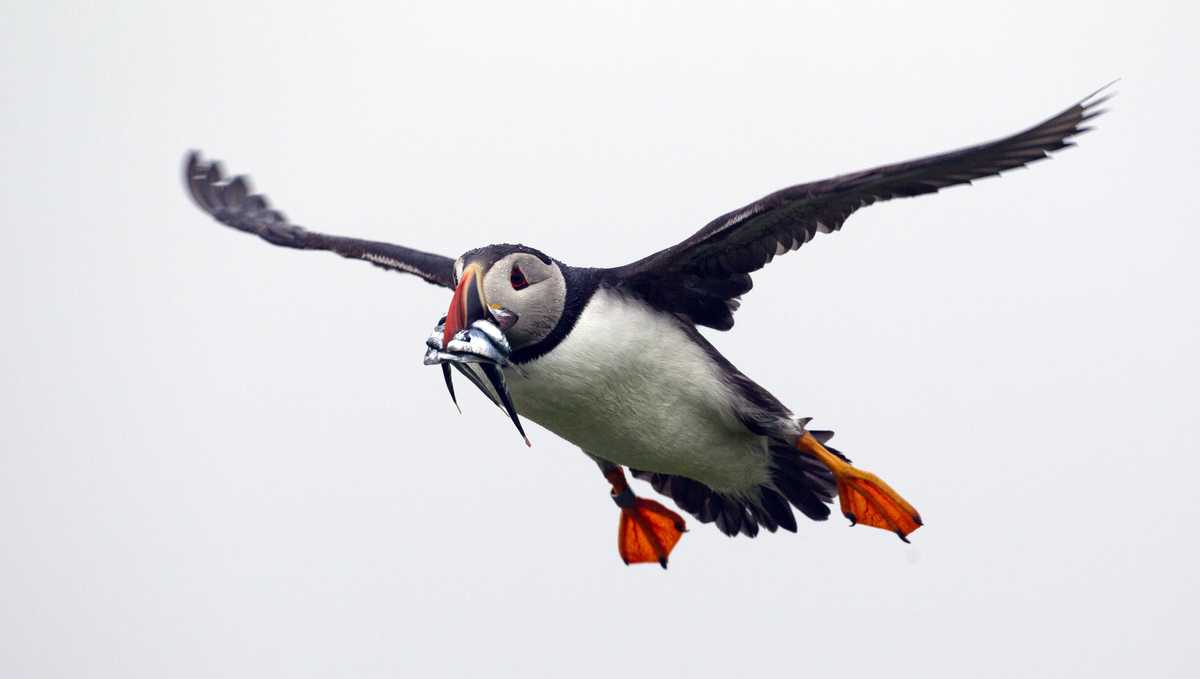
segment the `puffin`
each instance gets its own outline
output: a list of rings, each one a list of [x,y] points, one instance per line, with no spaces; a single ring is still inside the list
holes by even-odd
[[[595,462],[619,511],[618,554],[626,564],[657,563],[666,568],[670,554],[687,529],[683,516],[655,500],[635,494],[625,473],[644,481],[681,511],[732,536],[798,530],[797,513],[815,522],[828,519],[835,498],[848,521],[890,531],[904,541],[923,524],[919,512],[888,484],[829,445],[832,431],[815,429],[721,354],[698,329],[731,330],[741,297],[752,290],[752,273],[824,233],[838,231],[855,210],[886,200],[929,194],[1028,165],[1074,144],[1072,139],[1090,129],[1085,123],[1103,112],[1107,85],[1045,121],[1010,136],[948,152],[784,188],[716,218],[681,242],[618,267],[577,267],[524,244],[487,244],[453,258],[389,243],[327,234],[295,225],[252,189],[246,176],[227,177],[220,164],[189,151],[184,160],[184,186],[195,204],[218,222],[285,248],[326,251],[422,279],[452,291],[448,311],[434,332],[447,342],[474,323],[502,320],[503,336],[512,351],[501,372],[519,413],[574,445]]]

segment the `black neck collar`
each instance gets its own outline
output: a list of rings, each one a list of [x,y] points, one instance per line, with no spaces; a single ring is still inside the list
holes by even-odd
[[[595,292],[599,284],[601,270],[590,268],[573,268],[555,260],[563,274],[566,290],[563,312],[557,324],[547,336],[534,344],[514,350],[510,358],[516,364],[527,363],[541,357],[559,344],[572,330],[583,310]]]

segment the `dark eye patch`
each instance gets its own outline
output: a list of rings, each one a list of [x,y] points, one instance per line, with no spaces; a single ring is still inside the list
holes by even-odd
[[[514,265],[511,270],[510,277],[510,284],[514,290],[520,290],[528,287],[529,283],[523,272],[519,266]]]

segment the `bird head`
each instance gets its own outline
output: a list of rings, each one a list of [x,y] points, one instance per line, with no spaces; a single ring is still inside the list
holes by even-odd
[[[521,245],[502,244],[489,246],[469,251],[457,259],[454,266],[456,287],[446,318],[443,340],[445,344],[460,330],[481,319],[492,321],[501,328],[513,349],[531,346],[548,336],[562,317],[566,298],[566,282],[560,264],[540,251]]]

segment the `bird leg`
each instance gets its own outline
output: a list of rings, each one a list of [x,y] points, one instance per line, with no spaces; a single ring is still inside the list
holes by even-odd
[[[622,559],[627,565],[633,563],[659,563],[665,570],[670,553],[686,531],[686,525],[682,517],[655,501],[635,496],[628,484],[622,466],[601,464],[605,477],[612,486],[611,497],[621,510],[618,532],[618,550]]]
[[[795,444],[798,449],[815,457],[834,474],[842,512],[854,524],[859,523],[895,532],[904,542],[908,542],[907,536],[923,524],[918,512],[896,492],[874,474],[856,468],[827,449],[809,433],[805,432]]]

